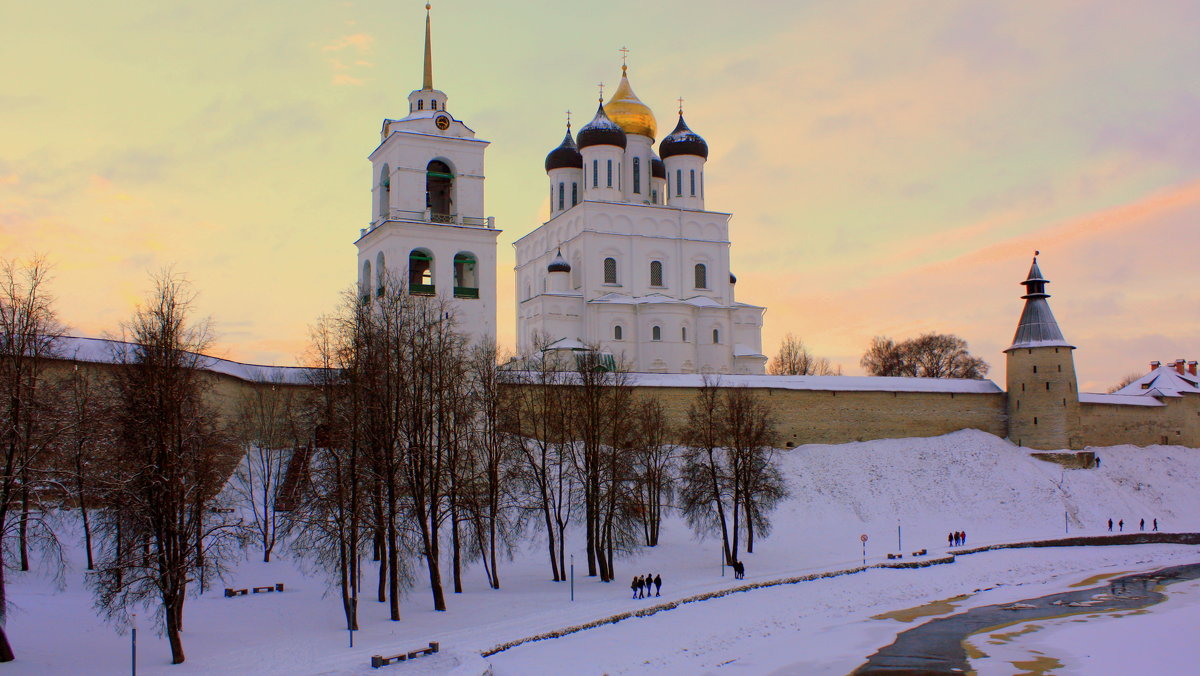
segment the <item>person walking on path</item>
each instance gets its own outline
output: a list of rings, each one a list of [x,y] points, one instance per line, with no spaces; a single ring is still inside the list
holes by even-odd
[[[1114,525],[1113,521],[1110,517],[1108,520],[1108,531],[1111,532],[1113,531],[1113,525]]]
[[[1145,521],[1143,517],[1140,521],[1139,528],[1140,531],[1144,531],[1145,523]]]
[[[1124,522],[1122,518],[1118,523],[1119,531],[1119,532],[1123,532],[1123,528]]]
[[[965,545],[965,544],[967,540],[967,536],[965,531],[961,531],[960,533],[961,537],[961,544]]]
[[[635,577],[631,583],[631,589],[633,593],[631,598],[637,598],[637,594],[639,585],[639,578]]]
[[[954,546],[954,542],[955,538],[954,533],[949,533],[948,536],[948,547],[953,546]]]
[[[1157,518],[1153,518],[1153,531],[1155,532],[1159,531]]]
[[[656,592],[655,596],[659,597],[661,594],[662,581],[660,575],[656,574],[654,578],[654,584],[656,588]]]

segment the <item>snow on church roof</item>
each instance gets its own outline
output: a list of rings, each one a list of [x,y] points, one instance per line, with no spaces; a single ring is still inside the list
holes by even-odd
[[[1200,394],[1200,376],[1179,372],[1174,363],[1167,363],[1156,367],[1147,374],[1133,381],[1112,394],[1140,397],[1180,397],[1183,393]]]
[[[633,296],[617,293],[609,293],[591,300],[587,303],[624,304],[630,305],[653,304],[681,304],[699,307],[717,308],[736,307],[759,308],[759,306],[738,302],[728,306],[722,304],[706,296],[696,296],[685,299],[679,299],[656,293],[640,296]]]
[[[1079,393],[1079,403],[1094,404],[1121,405],[1144,406],[1163,406],[1164,404],[1152,396],[1141,396],[1125,394]]]

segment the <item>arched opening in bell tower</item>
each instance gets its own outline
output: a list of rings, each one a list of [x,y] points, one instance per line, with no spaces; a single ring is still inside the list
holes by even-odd
[[[433,272],[433,265],[434,259],[432,253],[425,249],[413,249],[409,257],[409,267],[408,282],[410,295],[433,295],[435,291]]]
[[[387,163],[382,165],[378,186],[378,194],[377,217],[381,220],[387,219],[390,214],[390,169]]]
[[[453,174],[451,168],[444,162],[440,160],[433,160],[427,165],[426,180],[426,205],[431,213],[431,221],[447,223],[451,221],[452,209],[452,202]]]
[[[477,260],[474,254],[467,252],[458,252],[454,258],[454,297],[459,298],[479,298],[477,267]]]

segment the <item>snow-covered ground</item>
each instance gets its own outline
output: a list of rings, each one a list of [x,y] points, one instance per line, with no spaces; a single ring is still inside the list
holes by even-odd
[[[1158,517],[1164,530],[1200,530],[1200,451],[1175,447],[1101,449],[1102,468],[1070,471],[1029,457],[1026,451],[982,432],[964,431],[941,437],[808,446],[780,452],[792,495],[774,514],[775,531],[746,556],[747,583],[861,565],[860,534],[867,533],[869,561],[898,550],[898,525],[905,553],[927,547],[931,554],[945,551],[947,531],[966,530],[970,545],[1026,539],[1107,532],[1106,519],[1125,519],[1127,531]],[[403,622],[388,622],[386,606],[372,601],[370,583],[361,600],[362,629],[349,649],[337,599],[326,595],[325,579],[306,574],[287,551],[270,564],[248,561],[239,565],[229,582],[238,587],[285,582],[287,592],[225,599],[218,588],[186,603],[184,639],[188,662],[171,667],[166,642],[145,628],[139,634],[139,674],[370,674],[369,655],[415,649],[438,640],[445,653],[386,668],[391,673],[445,673],[461,662],[464,670],[483,668],[475,653],[505,642],[653,604],[629,598],[628,580],[637,574],[660,573],[664,580],[663,602],[735,585],[730,570],[722,574],[717,541],[696,541],[676,516],[665,524],[663,544],[618,561],[619,582],[607,585],[586,577],[580,541],[571,543],[576,554],[575,602],[569,602],[570,585],[550,582],[544,544],[534,536],[501,566],[502,591],[489,590],[479,568],[468,570],[465,594],[449,594],[447,613],[432,612],[429,590],[418,582],[402,606]],[[918,570],[881,570],[736,594],[505,651],[489,658],[497,674],[580,673],[718,673],[847,673],[910,624],[871,616],[968,593],[960,608],[1048,594],[1097,572],[1150,569],[1200,558],[1194,546],[1144,545],[1140,546],[995,551],[958,558],[957,563]],[[61,590],[37,571],[10,577],[14,609],[6,625],[19,661],[2,667],[7,674],[128,674],[129,640],[94,616],[77,547],[71,542],[72,567]]]

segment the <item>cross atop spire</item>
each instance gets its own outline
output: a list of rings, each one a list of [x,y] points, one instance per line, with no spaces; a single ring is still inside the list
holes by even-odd
[[[683,106],[684,98],[680,96],[677,100],[679,105],[678,110],[680,116],[682,116],[683,112]]]
[[[599,91],[599,99],[603,104],[604,90],[604,84],[605,83],[602,82],[598,83]]]
[[[423,80],[422,90],[433,90],[431,42],[430,16],[431,4],[427,2],[426,6],[427,14],[426,21]]]
[[[624,46],[618,50],[622,53],[622,71],[624,72],[627,67],[627,57],[629,50]]]
[[[569,109],[566,111],[567,127],[569,131],[571,124],[571,111]]]

